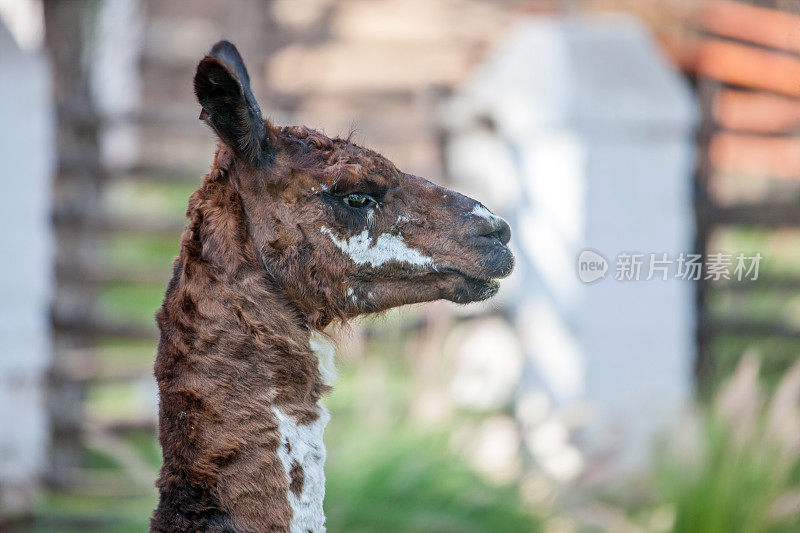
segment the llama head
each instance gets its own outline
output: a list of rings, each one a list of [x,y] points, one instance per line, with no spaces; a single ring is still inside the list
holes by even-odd
[[[497,279],[509,276],[515,259],[507,246],[510,236],[510,226],[475,200],[402,171],[379,154],[342,139],[332,139],[316,131],[298,127],[279,128],[264,120],[251,90],[247,71],[234,45],[221,40],[199,64],[194,82],[196,95],[202,107],[201,117],[213,128],[232,156],[230,179],[239,194],[252,244],[261,264],[313,327],[321,327],[334,318],[346,318],[406,304],[445,299],[464,304],[489,298],[498,291]]]

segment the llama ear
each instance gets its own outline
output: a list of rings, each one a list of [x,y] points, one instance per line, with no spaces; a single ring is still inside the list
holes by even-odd
[[[273,159],[273,146],[270,146],[270,136],[250,87],[249,76],[239,52],[233,44],[227,41],[220,41],[214,45],[208,55],[199,63],[194,79],[194,89],[197,98],[202,107],[200,118],[206,121],[215,131],[222,141],[232,148],[245,163],[262,168],[268,165]]]

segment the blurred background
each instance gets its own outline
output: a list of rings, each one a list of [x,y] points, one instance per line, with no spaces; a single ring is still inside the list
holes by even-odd
[[[143,531],[157,499],[153,485],[160,461],[156,432],[157,389],[151,372],[157,338],[154,321],[179,243],[187,199],[210,167],[216,139],[200,121],[190,83],[198,60],[220,37],[235,41],[245,58],[262,111],[277,125],[304,124],[378,150],[403,169],[474,196],[511,222],[517,268],[492,302],[463,307],[441,302],[397,310],[335,330],[341,378],[330,398],[326,509],[330,531],[492,532],[799,531],[800,525],[800,179],[800,3],[796,0],[372,0],[0,0],[0,149],[7,192],[0,200],[0,531]],[[689,254],[699,254],[700,271],[686,273]]]

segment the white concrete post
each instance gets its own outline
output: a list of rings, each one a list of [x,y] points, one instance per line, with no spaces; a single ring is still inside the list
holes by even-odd
[[[526,434],[522,436],[536,460],[554,475],[566,479],[576,476],[585,462],[611,453],[621,467],[641,465],[657,432],[667,427],[688,400],[692,384],[693,336],[693,290],[689,282],[672,279],[644,281],[648,274],[647,261],[642,267],[642,281],[615,281],[615,257],[624,251],[675,255],[691,251],[693,236],[691,186],[693,167],[693,128],[696,112],[690,88],[666,61],[645,29],[633,19],[621,17],[526,18],[453,99],[446,112],[452,134],[447,153],[448,166],[459,187],[487,200],[487,205],[510,220],[518,266],[513,278],[501,294],[513,317],[525,350],[527,364],[519,389],[517,409]],[[598,252],[609,261],[606,277],[588,285],[577,276],[578,255],[587,248]]]
[[[0,517],[25,512],[46,461],[47,431],[47,412],[45,402],[46,371],[49,362],[50,344],[48,311],[51,293],[51,269],[50,188],[54,149],[53,120],[47,64],[41,54],[21,51],[4,25],[0,23],[0,114],[3,122],[0,132],[0,150],[2,194],[0,198],[0,316]]]

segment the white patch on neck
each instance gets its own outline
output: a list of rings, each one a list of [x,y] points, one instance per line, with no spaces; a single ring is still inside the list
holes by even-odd
[[[318,359],[318,367],[323,383],[330,386],[334,384],[338,378],[338,374],[335,363],[335,350],[331,341],[324,335],[316,331],[311,333],[309,344],[312,350]]]
[[[330,417],[326,408],[318,403],[319,418],[309,425],[300,425],[277,408],[273,407],[273,411],[278,421],[278,428],[281,440],[278,449],[278,455],[291,482],[290,472],[295,462],[302,468],[304,478],[301,492],[298,497],[290,489],[287,495],[293,514],[289,529],[290,533],[322,533],[326,532],[323,505],[325,490],[325,482],[324,465],[326,457],[326,451],[323,440],[323,434]]]
[[[326,450],[323,437],[325,428],[330,419],[330,415],[326,407],[318,402],[317,407],[319,415],[317,420],[307,425],[301,425],[276,407],[272,409],[277,420],[280,439],[278,455],[291,484],[291,471],[295,462],[303,469],[303,484],[299,497],[289,490],[287,497],[293,513],[289,533],[326,533],[323,503],[325,492],[325,476],[324,467],[326,456]],[[335,351],[332,342],[320,332],[312,332],[308,343],[318,359],[318,366],[323,382],[331,386],[338,378],[334,360]]]
[[[471,214],[475,215],[490,221],[494,221],[501,218],[495,215],[485,207],[477,203],[472,209]]]
[[[338,238],[331,230],[323,226],[320,232],[328,234],[335,244],[354,261],[359,264],[369,264],[374,267],[379,266],[389,261],[394,260],[420,266],[432,265],[432,259],[409,247],[404,242],[402,236],[384,233],[379,236],[374,245],[367,229],[360,234],[352,236],[346,240]]]

